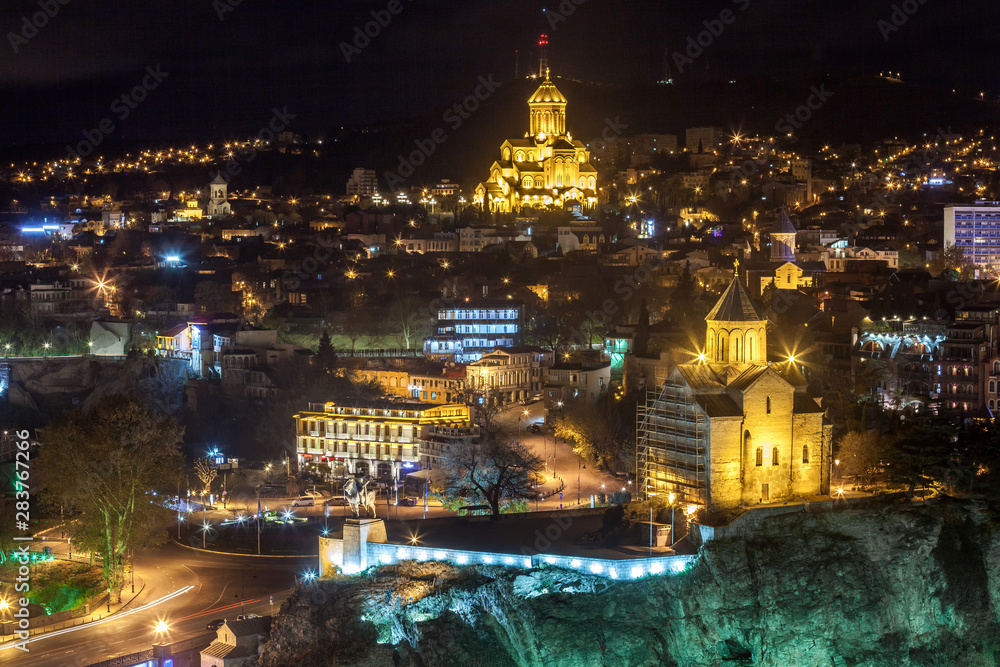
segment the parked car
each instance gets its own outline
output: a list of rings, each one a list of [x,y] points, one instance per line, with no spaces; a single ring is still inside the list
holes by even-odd
[[[218,630],[221,626],[225,624],[225,619],[215,619],[206,624],[206,630],[213,631]]]
[[[324,504],[326,506],[343,506],[348,505],[347,500],[341,496],[335,496],[326,500]]]
[[[315,498],[311,496],[301,496],[294,500],[292,504],[293,507],[306,507],[315,505]]]
[[[397,503],[401,506],[415,507],[417,504],[417,498],[400,498]]]
[[[542,429],[540,425],[536,424],[532,423],[534,424],[529,425],[528,430],[529,432],[534,433],[541,433]]]
[[[252,613],[246,613],[237,616],[237,620],[240,621],[247,620],[255,618],[260,618],[260,615]]]

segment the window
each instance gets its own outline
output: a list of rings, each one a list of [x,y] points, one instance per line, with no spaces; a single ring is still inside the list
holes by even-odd
[[[772,466],[779,466],[779,456],[777,447],[772,447]]]
[[[808,445],[803,445],[802,454],[802,463],[807,464],[809,463],[809,454]]]
[[[757,447],[756,452],[756,466],[760,468],[763,464],[763,447]]]
[[[767,414],[771,414],[771,398],[768,396],[766,399],[766,412]]]

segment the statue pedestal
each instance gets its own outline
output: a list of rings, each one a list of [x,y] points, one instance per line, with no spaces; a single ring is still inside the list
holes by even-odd
[[[387,535],[383,519],[353,518],[345,522],[343,532],[342,562],[341,569],[346,574],[354,574],[369,568],[367,542],[387,543]]]

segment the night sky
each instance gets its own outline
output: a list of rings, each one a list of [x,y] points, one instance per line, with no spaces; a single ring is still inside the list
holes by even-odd
[[[1000,24],[1000,3],[983,1],[907,0],[906,6],[917,11],[885,39],[877,21],[891,18],[894,2],[875,0],[841,0],[821,4],[796,0],[727,0],[707,2],[656,0],[563,0],[576,11],[552,30],[541,9],[558,12],[559,2],[530,0],[395,0],[403,9],[349,65],[340,44],[354,40],[354,28],[372,20],[371,11],[385,10],[390,0],[266,2],[262,0],[63,0],[41,0],[59,9],[26,43],[20,37],[23,18],[41,11],[38,0],[5,0],[0,48],[0,145],[69,142],[110,115],[113,100],[142,81],[147,65],[170,73],[115,129],[114,140],[166,141],[172,138],[221,139],[254,133],[268,121],[275,106],[297,115],[292,128],[307,136],[348,125],[395,121],[438,110],[472,92],[480,75],[506,80],[514,76],[515,50],[520,50],[521,73],[537,68],[536,37],[544,31],[550,35],[552,69],[562,76],[603,83],[646,84],[662,77],[665,50],[680,50],[726,8],[736,17],[686,72],[673,75],[682,86],[691,77],[801,79],[818,76],[853,77],[900,70],[908,83],[998,97],[995,27]],[[15,54],[9,33],[18,34]]]

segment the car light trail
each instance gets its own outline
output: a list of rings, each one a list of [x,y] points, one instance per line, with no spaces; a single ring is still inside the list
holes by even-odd
[[[187,586],[162,597],[131,610],[103,618],[93,622],[40,634],[22,641],[16,641],[0,646],[0,651],[11,648],[16,644],[21,645],[89,628],[111,622],[127,616],[151,609],[156,606],[180,596],[192,590],[195,586]]]

